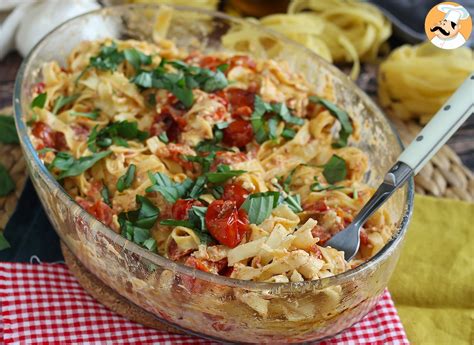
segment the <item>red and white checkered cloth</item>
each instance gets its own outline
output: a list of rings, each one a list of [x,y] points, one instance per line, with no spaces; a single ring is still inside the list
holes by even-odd
[[[3,326],[3,344],[151,344],[213,344],[212,342],[195,337],[178,335],[154,330],[135,323],[115,314],[89,296],[63,264],[39,264],[0,263],[0,289],[1,315]],[[351,328],[329,340],[320,344],[409,344],[399,318],[388,291],[386,291],[374,310],[367,315],[363,320]]]

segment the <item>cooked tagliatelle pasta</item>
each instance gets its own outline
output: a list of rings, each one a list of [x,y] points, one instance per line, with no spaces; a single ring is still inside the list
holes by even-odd
[[[31,140],[47,167],[81,206],[100,221],[133,242],[170,259],[204,271],[239,279],[270,282],[297,282],[322,278],[341,273],[374,255],[392,235],[393,224],[384,210],[380,210],[364,225],[361,235],[361,248],[355,260],[346,263],[343,253],[323,245],[329,238],[349,224],[374,191],[362,182],[369,165],[367,155],[355,146],[352,134],[357,126],[348,114],[329,100],[320,98],[302,75],[292,72],[284,61],[256,60],[249,56],[219,53],[204,55],[196,51],[183,53],[171,42],[157,37],[157,43],[130,40],[122,41],[108,39],[81,43],[70,54],[64,67],[53,61],[42,65],[42,81],[34,87],[29,121]],[[253,304],[251,296],[246,296],[245,303]]]

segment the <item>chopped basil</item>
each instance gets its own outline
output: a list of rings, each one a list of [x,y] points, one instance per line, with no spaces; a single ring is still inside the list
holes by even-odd
[[[150,65],[152,61],[152,60],[151,56],[145,54],[139,51],[134,48],[130,48],[123,51],[124,57],[134,68],[136,71],[140,71],[141,65]]]
[[[104,184],[103,188],[102,188],[100,193],[102,197],[104,202],[108,205],[111,206],[110,195],[110,193],[108,187]]]
[[[193,156],[187,155],[183,157],[188,161],[200,164],[201,165],[201,169],[204,173],[208,172],[216,156],[216,152],[210,152],[210,153],[204,156]]]
[[[338,186],[330,184],[324,186],[319,182],[317,177],[315,175],[314,180],[315,182],[310,186],[310,190],[314,192],[329,191],[342,189],[345,187],[343,186]]]
[[[146,189],[146,192],[158,192],[170,203],[175,203],[179,199],[183,198],[189,191],[193,187],[193,182],[190,178],[185,179],[182,183],[176,183],[170,180],[168,176],[162,173],[151,174],[150,171],[148,175],[152,183],[152,185]]]
[[[255,137],[258,143],[262,143],[269,139],[276,139],[276,132],[279,121],[280,120],[292,125],[304,125],[304,119],[292,115],[290,111],[284,103],[265,103],[260,97],[256,95],[254,101],[254,110],[250,118]],[[285,128],[282,134],[285,138],[294,137],[295,131],[290,128]],[[272,113],[276,115],[267,120],[263,117],[267,113]]]
[[[6,168],[1,163],[0,166],[0,197],[2,197],[6,196],[12,192],[15,188],[15,184]]]
[[[119,192],[123,192],[123,191],[131,186],[135,177],[136,166],[134,164],[130,164],[130,165],[124,175],[120,176],[118,180],[116,185],[117,189]]]
[[[243,209],[247,212],[250,224],[260,225],[263,221],[269,217],[273,209],[278,205],[280,198],[280,192],[269,191],[271,192],[257,193],[249,195],[241,207]]]
[[[345,179],[347,175],[346,163],[344,159],[334,154],[330,159],[324,166],[323,175],[330,184],[333,184],[341,181]]]
[[[347,112],[341,109],[333,103],[325,99],[315,96],[310,96],[309,99],[312,103],[320,104],[324,106],[330,113],[332,115],[337,118],[341,125],[341,128],[339,132],[339,140],[333,143],[333,147],[339,148],[347,146],[347,142],[349,137],[353,132],[353,127],[349,116]]]
[[[49,169],[56,168],[61,171],[57,177],[58,181],[66,177],[77,176],[79,175],[93,166],[99,161],[112,153],[112,151],[102,151],[104,152],[95,153],[89,156],[80,157],[79,159],[75,159],[73,156],[68,153],[64,152],[58,152],[55,158],[49,166]]]
[[[213,129],[213,139],[209,139],[201,141],[196,145],[194,149],[198,152],[205,152],[228,151],[232,151],[225,147],[218,145],[218,143],[222,140],[223,136],[222,129],[227,128],[229,124],[228,122],[222,122],[215,125]]]
[[[143,246],[149,250],[150,251],[155,252],[157,248],[157,244],[155,239],[150,237],[143,242]]]
[[[150,200],[143,196],[137,195],[136,197],[136,201],[139,206],[137,210],[130,211],[119,214],[118,219],[123,236],[130,240],[151,250],[156,250],[156,242],[154,246],[150,234],[150,230],[156,222],[157,219],[160,213],[158,208],[152,204]]]
[[[75,94],[75,95],[68,96],[64,96],[62,95],[57,98],[54,105],[53,110],[53,114],[57,114],[59,110],[60,110],[67,105],[68,105],[76,100],[79,96],[79,94]]]
[[[159,140],[164,143],[167,144],[169,143],[169,139],[166,132],[163,132],[159,134],[158,137]]]
[[[166,89],[175,95],[183,104],[186,108],[190,108],[194,102],[194,97],[191,89],[198,88],[206,92],[213,92],[227,87],[228,82],[221,69],[217,69],[215,72],[208,69],[202,68],[195,66],[191,66],[181,61],[168,61],[163,59],[159,67],[151,71],[142,71],[132,78],[132,82],[143,88],[151,88]],[[166,63],[172,66],[178,71],[175,73],[167,72],[165,68]]]
[[[207,180],[206,176],[199,176],[194,183],[193,186],[189,192],[189,198],[196,199],[202,194]]]
[[[93,67],[102,70],[108,70],[115,71],[120,63],[124,61],[125,57],[123,52],[119,52],[115,43],[116,42],[112,42],[112,44],[107,46],[102,46],[98,55],[94,57],[91,57],[89,63],[89,67]]]
[[[97,130],[98,126],[95,126],[91,132],[87,141],[88,148],[93,152],[97,151],[101,148],[106,148],[113,144],[120,146],[128,147],[127,140],[135,140],[143,141],[148,138],[148,132],[142,131],[138,129],[138,122],[130,122],[125,120],[123,121],[115,122],[102,129],[99,131]]]
[[[283,190],[287,193],[289,193],[289,189],[292,181],[293,176],[296,171],[296,169],[300,166],[298,165],[290,171],[290,172],[283,182],[282,187]]]
[[[18,144],[19,142],[18,134],[17,134],[13,117],[12,116],[4,115],[0,115],[0,142],[6,144]]]
[[[44,108],[47,98],[47,93],[41,93],[34,98],[31,104],[31,107],[32,109],[36,107],[41,109]]]
[[[281,136],[285,138],[286,139],[290,140],[294,138],[296,134],[296,131],[294,129],[288,128],[284,128],[281,134]]]
[[[78,116],[93,119],[91,120],[95,120],[98,118],[99,114],[99,110],[95,110],[91,112],[81,112],[71,111],[68,113],[72,116]]]
[[[217,185],[210,188],[210,192],[214,197],[216,199],[221,199],[224,191],[224,187],[220,185]]]
[[[11,247],[10,244],[4,236],[3,232],[1,230],[0,233],[0,251]]]
[[[55,150],[51,148],[46,147],[46,148],[41,149],[36,152],[40,155],[43,155],[47,153],[48,152],[54,152]]]
[[[221,184],[225,182],[229,179],[240,175],[246,172],[247,171],[241,170],[232,170],[228,165],[222,164],[217,167],[217,171],[215,172],[207,172],[206,176],[209,182],[216,184]]]
[[[289,195],[285,200],[284,198],[284,203],[288,205],[288,206],[293,212],[298,213],[303,211],[302,207],[301,206],[301,199],[300,195],[296,194],[297,195]]]
[[[192,224],[189,220],[183,220],[167,219],[166,219],[159,221],[160,225],[169,226],[181,226],[189,228],[192,228],[193,225]]]

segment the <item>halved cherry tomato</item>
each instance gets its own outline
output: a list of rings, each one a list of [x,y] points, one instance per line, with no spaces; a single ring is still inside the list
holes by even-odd
[[[227,99],[229,103],[232,107],[232,109],[236,109],[239,107],[243,106],[247,106],[253,109],[254,105],[255,93],[244,89],[235,88],[231,88],[226,90]]]
[[[152,136],[156,135],[160,133],[164,130],[166,132],[167,136],[171,142],[176,142],[178,139],[181,132],[187,125],[187,121],[182,117],[185,111],[178,109],[174,106],[170,105],[165,105],[162,109],[160,113],[154,117],[153,123],[150,129],[150,133]]]
[[[38,82],[38,83],[34,85],[33,89],[33,93],[38,94],[44,93],[45,89],[45,83],[43,82]]]
[[[94,202],[83,199],[78,199],[77,201],[86,211],[104,224],[110,226],[112,222],[113,211],[109,206],[102,201],[98,200]]]
[[[223,200],[228,200],[235,201],[238,208],[242,205],[250,193],[238,183],[234,183],[232,184],[226,184],[224,187],[224,191],[222,197]]]
[[[173,204],[172,209],[172,215],[173,219],[181,220],[185,220],[188,219],[188,212],[192,207],[193,206],[202,206],[202,203],[200,201],[192,199],[179,199]]]
[[[228,62],[229,66],[230,65],[229,69],[230,69],[236,66],[242,66],[251,69],[255,70],[256,69],[256,65],[255,61],[248,56],[242,55],[238,55],[231,57]]]
[[[329,240],[332,236],[330,232],[319,225],[316,225],[311,231],[313,237],[318,237],[319,239],[318,245],[322,245]]]
[[[223,138],[224,143],[231,146],[243,147],[252,141],[254,135],[251,123],[249,121],[241,120],[237,120],[231,123],[230,123],[228,127],[223,130],[224,137]]]
[[[325,200],[317,200],[316,202],[303,205],[303,209],[307,211],[322,212],[328,211],[329,209],[329,208],[326,203]]]
[[[244,210],[238,210],[235,201],[225,200],[215,200],[208,207],[205,218],[206,225],[211,235],[220,243],[232,248],[236,247],[242,240],[249,228],[247,215]]]
[[[200,63],[199,63],[202,68],[206,68],[215,71],[218,66],[223,64],[224,62],[220,59],[214,56],[205,56],[201,58]]]
[[[36,122],[32,129],[32,134],[37,138],[41,140],[44,146],[44,147],[53,148],[57,150],[62,150],[67,148],[67,143],[64,135],[62,132],[54,131],[51,127],[46,124],[42,122]]]

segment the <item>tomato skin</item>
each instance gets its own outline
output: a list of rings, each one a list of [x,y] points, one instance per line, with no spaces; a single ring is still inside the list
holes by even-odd
[[[222,197],[223,200],[226,200],[235,201],[238,208],[242,205],[250,193],[238,183],[234,183],[232,184],[226,184],[224,187],[224,191]]]
[[[324,245],[332,236],[330,232],[319,225],[316,225],[311,231],[313,237],[318,237],[319,239],[318,245]]]
[[[228,63],[230,67],[229,69],[233,68],[237,66],[241,66],[254,70],[256,69],[256,65],[255,61],[248,56],[242,55],[237,55],[232,57],[231,57],[228,62]]]
[[[90,201],[83,199],[78,199],[77,201],[86,211],[104,224],[110,226],[112,222],[113,210],[106,204],[101,200],[97,200],[96,202]]]
[[[242,147],[246,145],[252,141],[254,135],[251,123],[249,121],[241,120],[237,120],[231,123],[230,123],[228,127],[223,130],[224,135],[223,140],[227,145],[232,146]]]
[[[202,206],[202,203],[200,201],[192,199],[179,199],[173,204],[172,209],[172,215],[173,219],[182,220],[187,220],[188,218],[188,212],[192,207],[193,206]]]
[[[34,136],[42,141],[43,147],[52,148],[60,151],[68,148],[67,143],[64,134],[61,132],[55,131],[49,126],[43,122],[37,122],[33,125],[32,132]]]
[[[187,121],[182,117],[185,111],[178,109],[171,105],[165,105],[162,109],[160,113],[154,117],[153,123],[150,129],[150,133],[152,136],[160,134],[163,130],[166,132],[167,136],[171,142],[176,142],[179,138],[180,133],[187,126]]]
[[[237,88],[226,89],[226,97],[228,101],[231,106],[233,111],[240,107],[247,106],[253,111],[254,107],[255,92]]]
[[[214,200],[209,206],[205,218],[206,226],[211,234],[218,242],[231,248],[236,247],[243,239],[249,228],[248,224],[249,224],[247,216],[244,210],[238,210],[235,201],[225,200]]]
[[[199,64],[200,64],[200,67],[209,69],[213,71],[216,71],[216,68],[224,63],[222,60],[214,56],[206,56],[202,57]]]
[[[302,205],[304,210],[318,212],[318,213],[325,212],[329,210],[329,208],[326,203],[325,200],[317,200],[316,202],[309,204]]]

